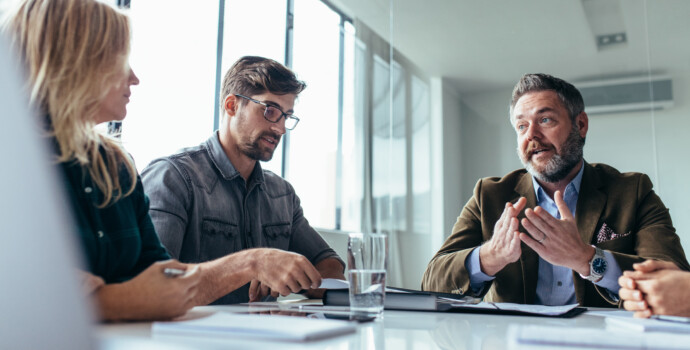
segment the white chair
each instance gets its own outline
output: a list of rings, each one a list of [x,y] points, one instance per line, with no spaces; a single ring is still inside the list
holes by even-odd
[[[0,161],[3,165],[0,171],[0,272],[0,349],[90,349],[96,346],[90,322],[92,315],[86,298],[80,290],[75,272],[81,257],[75,243],[71,217],[55,170],[49,163],[47,143],[39,136],[38,117],[29,112],[27,99],[22,90],[19,65],[9,51],[7,41],[0,35]]]

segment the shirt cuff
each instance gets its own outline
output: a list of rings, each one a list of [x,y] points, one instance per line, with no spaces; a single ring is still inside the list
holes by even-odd
[[[608,250],[604,250],[603,252],[608,265],[606,271],[600,280],[594,283],[598,286],[605,288],[611,293],[617,297],[618,292],[620,288],[618,283],[618,279],[622,274],[620,267],[612,253]]]
[[[485,282],[492,281],[495,277],[490,276],[481,271],[480,257],[479,252],[479,246],[472,251],[468,257],[465,262],[465,267],[469,274],[470,278],[470,285],[472,289],[475,294],[481,293],[484,287]]]

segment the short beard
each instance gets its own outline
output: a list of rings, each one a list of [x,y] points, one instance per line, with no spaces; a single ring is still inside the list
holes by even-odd
[[[273,151],[266,151],[262,150],[259,144],[260,139],[266,134],[262,134],[255,140],[249,143],[245,144],[240,150],[244,155],[253,160],[258,161],[262,161],[266,162],[271,160],[273,156],[275,149],[275,147]],[[269,135],[278,140],[280,139],[275,135]],[[278,144],[276,144],[277,149]]]
[[[521,155],[519,148],[517,149],[519,157],[525,168],[532,176],[541,181],[551,183],[555,183],[565,179],[568,175],[581,161],[583,157],[583,147],[585,143],[585,138],[580,137],[578,129],[573,128],[562,148],[560,154],[555,154],[548,162],[543,172],[538,172],[532,165],[531,161],[524,159]]]
[[[249,158],[256,161],[262,161],[266,162],[271,160],[273,155],[273,151],[268,153],[263,151],[258,148],[258,145],[254,144],[250,147],[251,148],[241,150],[242,153]]]

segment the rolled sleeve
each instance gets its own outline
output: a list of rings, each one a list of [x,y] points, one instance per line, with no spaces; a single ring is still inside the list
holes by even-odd
[[[289,250],[303,255],[314,265],[323,260],[329,258],[335,258],[345,267],[344,261],[338,255],[325,241],[317,231],[309,225],[308,220],[304,217],[302,208],[298,196],[294,194],[294,208],[292,228]]]

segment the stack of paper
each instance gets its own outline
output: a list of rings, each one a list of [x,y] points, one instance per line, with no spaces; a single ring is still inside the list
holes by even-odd
[[[331,320],[302,318],[293,316],[237,314],[219,312],[204,318],[186,321],[160,322],[155,322],[152,329],[153,333],[162,335],[203,336],[240,337],[268,340],[295,341],[303,341],[320,339],[339,335],[352,333],[356,332],[356,326],[350,322]]]

